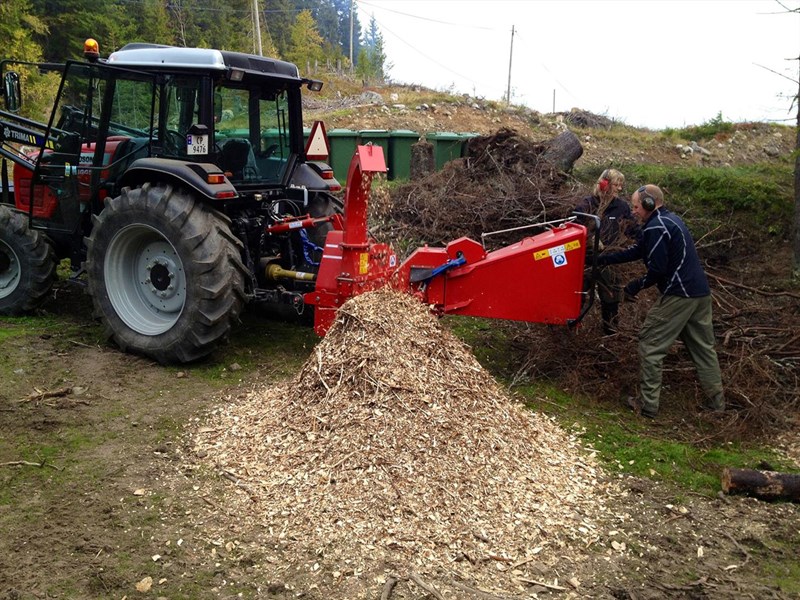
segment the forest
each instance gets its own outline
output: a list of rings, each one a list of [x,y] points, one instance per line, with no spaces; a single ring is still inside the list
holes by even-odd
[[[103,57],[130,42],[146,42],[189,47],[204,47],[260,54],[294,62],[305,74],[321,70],[354,70],[362,80],[380,81],[384,78],[386,59],[383,49],[383,40],[373,19],[365,28],[360,22],[353,0],[116,0],[105,2],[86,0],[15,0],[0,3],[0,36],[6,42],[2,57],[19,60],[60,62],[72,58],[80,58],[85,38],[97,39]]]

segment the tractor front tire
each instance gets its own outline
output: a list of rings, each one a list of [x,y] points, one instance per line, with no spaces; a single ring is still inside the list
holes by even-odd
[[[48,297],[56,279],[56,262],[53,248],[42,233],[29,227],[27,216],[3,204],[0,208],[0,315],[16,315],[29,312],[41,305]]]
[[[241,242],[231,233],[229,219],[197,202],[189,193],[168,185],[145,184],[135,189],[125,188],[120,196],[107,201],[104,210],[95,218],[92,233],[87,242],[88,293],[92,296],[96,315],[104,322],[108,334],[122,350],[147,356],[163,364],[192,362],[209,354],[228,336],[246,303],[245,282],[248,275],[241,259]]]

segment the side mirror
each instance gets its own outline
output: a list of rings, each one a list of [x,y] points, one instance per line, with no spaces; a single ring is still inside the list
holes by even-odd
[[[4,87],[4,97],[6,109],[11,112],[18,112],[22,105],[20,80],[18,72],[10,71],[5,74],[3,79]]]

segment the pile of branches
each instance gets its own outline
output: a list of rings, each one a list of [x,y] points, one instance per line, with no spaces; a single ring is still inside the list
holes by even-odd
[[[386,212],[373,214],[374,220],[383,224],[384,235],[388,229],[390,238],[410,237],[432,245],[442,245],[463,235],[480,240],[483,233],[514,228],[564,217],[576,203],[575,192],[568,177],[543,158],[548,147],[546,143],[534,143],[510,129],[502,129],[492,136],[479,136],[468,141],[465,158],[446,163],[443,169],[421,180],[401,185],[391,193],[391,202],[384,205]],[[507,244],[531,233],[500,235],[493,239],[496,244]]]
[[[718,352],[730,411],[714,434],[717,439],[733,440],[768,434],[783,426],[786,415],[800,410],[797,392],[800,387],[800,294],[778,289],[766,289],[765,284],[783,279],[781,273],[766,274],[764,261],[735,240],[734,224],[720,224],[698,244],[699,255],[705,262],[715,304],[714,313]],[[380,234],[402,248],[404,239],[413,248],[419,241],[440,245],[464,235],[480,240],[484,232],[567,217],[581,197],[589,193],[542,159],[546,144],[535,144],[504,128],[494,135],[471,139],[467,158],[446,164],[444,169],[423,180],[398,187],[380,203],[379,220],[387,229]],[[627,396],[636,394],[638,379],[637,332],[658,292],[653,288],[642,293],[636,303],[622,305],[619,332],[613,336],[603,336],[598,306],[590,312],[577,331],[534,324],[494,322],[493,329],[504,327],[516,344],[517,355],[509,359],[511,379],[545,378],[575,393],[583,394],[618,407]],[[665,360],[661,411],[664,418],[693,419],[703,398],[691,360],[681,343],[677,343]],[[615,266],[624,282],[642,275],[644,266],[639,262]],[[494,244],[508,244],[537,231],[518,231],[486,240],[487,250]],[[700,440],[698,432],[689,428],[680,430]],[[773,256],[770,265],[780,265],[783,258]],[[756,260],[756,266],[749,271],[742,266]],[[764,285],[753,278],[763,277]]]
[[[676,434],[688,441],[734,441],[769,435],[784,428],[787,417],[800,411],[800,320],[799,295],[788,292],[771,292],[750,287],[708,270],[714,304],[716,343],[728,409],[722,416],[707,417],[698,411],[704,399],[689,354],[680,342],[674,345],[665,359],[661,409],[662,417],[697,425],[677,429]],[[564,389],[596,399],[602,405],[621,408],[626,397],[637,394],[639,361],[637,352],[638,330],[649,308],[659,295],[654,288],[640,294],[635,302],[621,305],[619,332],[611,336],[603,336],[598,310],[590,312],[579,330],[573,332],[534,324],[506,325],[519,353],[520,361],[511,376],[517,381],[544,379],[558,382]],[[642,274],[644,267],[637,263],[617,266],[629,279]],[[708,433],[708,418],[715,419],[715,427]]]

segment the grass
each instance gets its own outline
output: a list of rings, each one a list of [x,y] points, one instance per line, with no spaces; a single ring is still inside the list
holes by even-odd
[[[754,468],[764,461],[779,470],[791,471],[791,467],[773,451],[759,445],[706,441],[692,443],[677,438],[671,428],[658,426],[635,417],[626,409],[587,397],[574,396],[562,391],[556,382],[537,382],[513,387],[513,391],[531,408],[555,418],[563,428],[576,434],[590,447],[597,451],[597,458],[607,471],[672,483],[687,491],[713,497],[720,489],[720,478],[724,467]],[[490,320],[447,317],[445,322],[461,339],[471,346],[478,361],[499,381],[509,385],[513,376],[510,365],[514,364],[514,356],[518,354],[504,328],[493,326]],[[713,425],[698,424],[699,438],[713,440]]]
[[[700,125],[695,125],[679,129],[670,128],[664,129],[664,134],[668,137],[676,137],[688,140],[706,140],[713,139],[715,136],[733,133],[735,127],[733,123],[725,120],[720,111],[716,116]]]
[[[195,364],[182,367],[172,367],[176,372],[188,370],[206,380],[220,382],[234,378],[245,378],[254,373],[268,375],[271,380],[290,376],[298,370],[320,338],[314,332],[312,327],[299,323],[289,315],[291,320],[281,320],[274,314],[260,314],[255,309],[243,314],[241,325],[232,331],[229,343],[220,347],[206,360]]]
[[[730,167],[670,166],[651,164],[633,164],[618,166],[626,175],[628,183],[628,194],[632,194],[638,185],[644,182],[651,182],[660,186],[665,192],[667,207],[683,216],[697,237],[729,220],[746,222],[742,227],[747,230],[751,240],[754,230],[771,238],[786,239],[790,236],[794,209],[793,173],[794,165],[788,160],[776,164],[759,164]],[[582,181],[590,185],[603,170],[598,167],[575,174]]]

